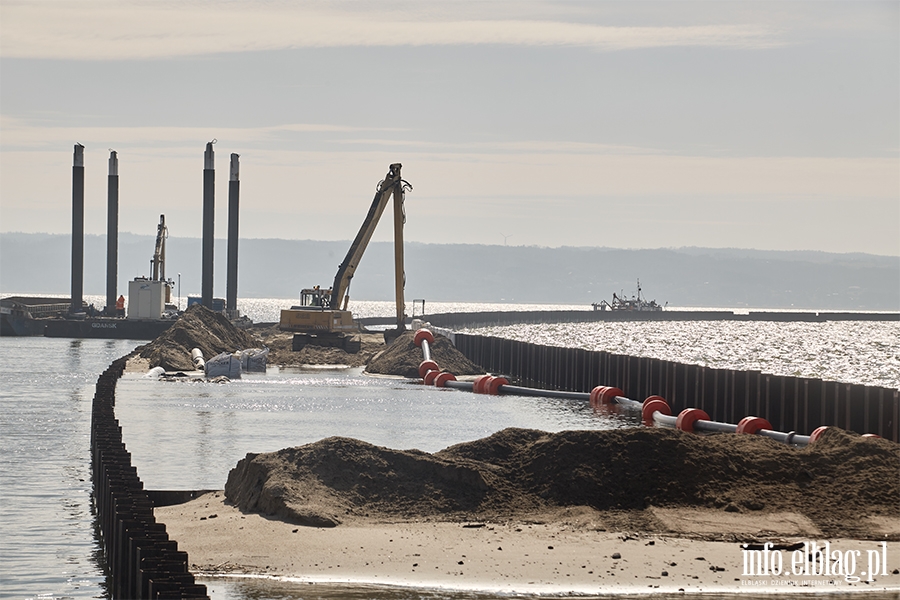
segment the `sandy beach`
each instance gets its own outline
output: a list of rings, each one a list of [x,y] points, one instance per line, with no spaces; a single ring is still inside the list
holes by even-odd
[[[301,581],[405,586],[512,593],[547,594],[747,592],[858,591],[900,592],[900,542],[829,539],[830,548],[845,553],[859,551],[855,583],[844,576],[789,575],[745,575],[743,540],[772,541],[789,568],[792,543],[825,543],[813,524],[800,514],[733,515],[712,509],[672,510],[648,508],[643,518],[655,520],[672,530],[668,533],[623,532],[616,525],[623,521],[615,514],[604,514],[587,507],[569,507],[503,522],[466,521],[462,522],[433,521],[389,522],[377,519],[353,518],[334,528],[305,527],[253,513],[244,513],[226,501],[223,492],[212,492],[185,504],[157,508],[155,514],[190,557],[193,573],[211,575],[260,575]],[[888,576],[879,575],[868,582],[866,558],[869,551],[886,552]],[[878,524],[886,534],[900,532],[900,522],[882,519]],[[625,521],[637,522],[633,513]]]

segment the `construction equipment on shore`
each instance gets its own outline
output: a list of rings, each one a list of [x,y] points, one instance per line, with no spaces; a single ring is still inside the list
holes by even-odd
[[[281,311],[279,330],[295,332],[291,348],[296,351],[308,345],[344,348],[348,352],[356,353],[360,350],[359,327],[353,320],[352,313],[348,308],[350,283],[389,200],[393,196],[395,275],[396,328],[384,331],[385,343],[390,343],[406,329],[404,294],[405,281],[403,247],[403,226],[405,222],[404,201],[405,193],[412,190],[412,186],[400,177],[401,163],[390,164],[388,175],[377,185],[375,195],[366,217],[344,260],[340,265],[331,288],[323,289],[319,286],[302,290],[300,304]]]
[[[165,278],[165,248],[168,231],[165,221],[165,215],[160,215],[160,219],[154,251],[151,261],[151,278],[137,277],[129,283],[129,301],[127,309],[127,319],[149,319],[158,320],[162,318],[167,311],[173,311],[177,308],[171,304],[171,290],[174,282]]]

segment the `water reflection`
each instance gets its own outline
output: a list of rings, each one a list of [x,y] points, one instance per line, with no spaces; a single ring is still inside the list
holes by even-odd
[[[3,338],[0,348],[0,512],[1,596],[18,598],[55,597],[91,598],[103,593],[103,564],[97,540],[93,534],[93,516],[90,500],[90,404],[97,375],[115,359],[130,352],[136,343],[120,340],[63,340],[48,338]]]
[[[76,373],[81,371],[82,361],[82,354],[81,350],[83,345],[84,340],[80,339],[71,339],[69,342],[69,350],[67,354],[69,361],[69,371],[72,373]]]

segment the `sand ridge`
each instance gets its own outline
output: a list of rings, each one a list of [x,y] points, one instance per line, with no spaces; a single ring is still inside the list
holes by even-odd
[[[364,518],[332,528],[305,527],[253,513],[246,513],[227,502],[222,492],[215,492],[181,505],[157,508],[155,514],[190,557],[192,572],[203,575],[247,574],[286,578],[297,581],[388,585],[488,591],[501,593],[592,594],[621,591],[633,593],[759,591],[759,582],[769,578],[743,576],[741,545],[736,541],[693,539],[670,534],[615,530],[616,517],[585,507],[572,507],[519,519],[500,521],[398,521]],[[814,579],[830,591],[867,590],[900,590],[900,574],[891,574],[869,583],[826,582],[826,578],[793,578],[800,587]],[[785,537],[771,529],[780,519],[767,515],[741,515],[745,530],[754,531],[768,541],[789,542],[800,538]],[[873,541],[835,539],[830,542],[844,550],[875,548]],[[891,569],[900,566],[900,542],[887,542]],[[721,537],[721,528],[698,529],[695,536]],[[705,522],[714,523],[715,509],[706,509]],[[779,589],[800,591],[786,583]]]
[[[900,517],[900,445],[830,429],[817,443],[800,450],[761,436],[724,434],[702,436],[669,429],[638,428],[598,431],[564,431],[556,433],[510,428],[473,442],[458,444],[435,453],[385,448],[348,438],[332,437],[311,444],[263,454],[249,454],[230,471],[225,487],[226,497],[244,511],[261,513],[306,526],[336,526],[360,518],[455,520],[482,519],[502,520],[570,506],[587,506],[600,511],[621,511],[622,528],[664,532],[646,508],[717,508],[726,519],[735,514],[797,513],[808,523],[796,531],[820,532],[823,536],[882,539],[882,532],[867,516]]]

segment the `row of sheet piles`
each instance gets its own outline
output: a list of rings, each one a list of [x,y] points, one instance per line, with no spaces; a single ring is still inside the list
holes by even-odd
[[[784,432],[776,430],[769,421],[764,418],[750,415],[743,417],[737,424],[713,420],[703,409],[693,407],[685,408],[676,416],[672,416],[672,409],[664,398],[658,395],[650,395],[642,402],[627,397],[622,389],[612,386],[595,386],[588,392],[539,388],[511,385],[506,378],[489,374],[480,375],[471,382],[457,381],[452,374],[441,372],[430,358],[428,343],[434,341],[430,331],[421,328],[415,335],[415,344],[422,348],[425,359],[420,365],[419,372],[425,384],[458,389],[480,394],[506,394],[588,401],[595,410],[603,411],[615,406],[639,412],[645,425],[669,427],[688,432],[713,433],[758,434],[790,445],[803,446],[815,442],[829,426],[819,426],[809,435],[802,435],[794,431]],[[870,437],[881,437],[875,434],[863,434]]]
[[[143,486],[124,443],[121,428],[115,416],[115,396],[116,382],[124,373],[126,357],[116,361],[98,378],[92,409],[91,444],[94,501],[103,552],[108,566],[108,591],[112,599],[209,599],[206,586],[196,583],[188,568],[188,554],[178,550],[177,543],[169,538],[164,524],[156,522],[153,512],[153,504]]]
[[[675,413],[687,408],[700,408],[715,421],[736,423],[748,414],[755,414],[767,420],[775,430],[792,431],[808,435],[821,426],[832,426],[862,434],[870,433],[900,443],[900,390],[801,377],[775,375],[752,371],[721,369],[658,359],[615,354],[610,352],[551,346],[488,336],[454,333],[451,337],[457,349],[470,360],[490,372],[500,373],[522,385],[541,389],[587,394],[599,384],[625,389],[632,397],[643,398],[655,395],[665,397]]]

